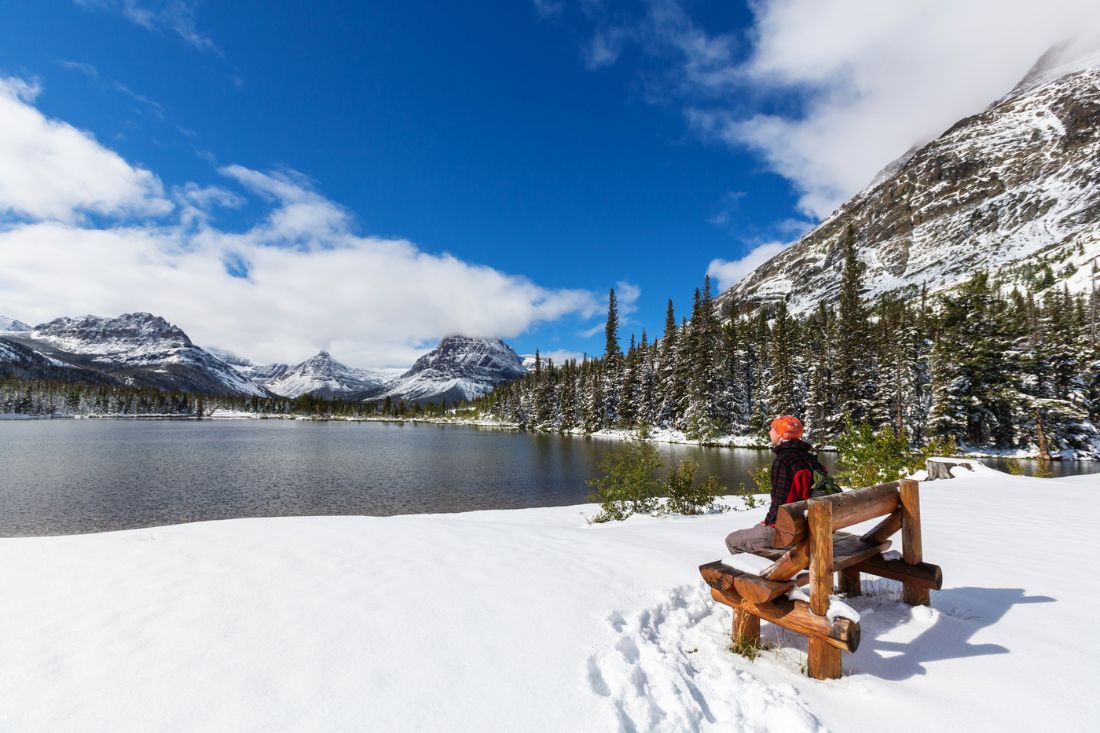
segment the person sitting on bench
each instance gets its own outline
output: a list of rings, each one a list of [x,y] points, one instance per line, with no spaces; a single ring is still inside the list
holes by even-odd
[[[827,473],[814,452],[811,445],[801,440],[804,430],[802,422],[794,416],[782,415],[772,421],[770,428],[771,449],[776,456],[771,467],[771,504],[765,519],[760,525],[732,532],[724,540],[730,553],[752,552],[772,546],[776,518],[780,506],[807,498],[812,484],[814,471]]]

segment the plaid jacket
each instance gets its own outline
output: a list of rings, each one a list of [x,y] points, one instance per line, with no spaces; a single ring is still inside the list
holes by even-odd
[[[779,508],[785,503],[793,482],[795,474],[798,470],[807,469],[827,472],[812,451],[812,446],[803,440],[784,440],[770,449],[777,455],[771,467],[771,504],[764,523],[769,526],[774,525]]]

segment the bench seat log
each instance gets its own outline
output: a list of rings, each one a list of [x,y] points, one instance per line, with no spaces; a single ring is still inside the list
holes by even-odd
[[[892,543],[884,540],[877,543],[868,543],[862,538],[847,532],[834,532],[833,564],[834,570],[840,570],[862,561],[865,557],[869,557],[889,549]],[[777,561],[781,560],[797,548],[766,548],[750,553],[758,556]],[[772,567],[761,572],[761,577],[773,580],[778,580],[770,571],[780,563],[776,562]],[[799,571],[808,567],[809,558],[807,553],[806,564]]]
[[[761,572],[761,577],[774,581],[784,581],[788,580],[809,567],[810,561],[810,550],[808,542],[803,542],[782,553],[773,564]]]
[[[899,482],[892,482],[832,495],[819,499],[832,504],[832,529],[841,529],[877,517],[893,513],[899,507]],[[795,545],[808,535],[808,522],[807,518],[808,500],[783,505],[779,508],[776,520],[774,544],[780,546]]]
[[[833,538],[833,559],[832,566],[834,571],[844,570],[888,550],[892,544],[889,540],[876,544],[870,544],[863,541],[858,537],[852,534],[843,532],[835,532]]]
[[[735,609],[739,609],[774,624],[808,637],[820,638],[825,644],[843,651],[853,652],[857,650],[860,642],[860,630],[859,623],[846,618],[838,617],[831,622],[824,616],[815,615],[810,611],[809,604],[803,601],[793,601],[785,597],[780,597],[766,603],[755,604],[734,594],[711,588],[711,594],[715,601]]]
[[[795,586],[794,581],[774,582],[746,572],[740,571],[718,561],[699,566],[700,573],[705,581],[713,588],[723,591],[733,590],[739,596],[755,603],[767,602],[792,590]]]
[[[867,574],[905,582],[911,582],[921,587],[933,590],[941,590],[943,581],[942,571],[939,566],[923,562],[913,565],[907,564],[903,559],[887,560],[880,555],[874,555],[850,567]]]

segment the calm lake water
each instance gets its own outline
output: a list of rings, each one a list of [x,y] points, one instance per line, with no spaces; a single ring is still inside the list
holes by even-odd
[[[589,490],[584,481],[597,473],[597,461],[617,442],[609,440],[428,424],[267,421],[39,420],[0,423],[0,537],[104,531],[192,521],[248,517],[319,515],[385,515],[582,504]],[[667,466],[690,456],[732,490],[741,482],[751,486],[750,471],[771,460],[770,451],[657,445]],[[1100,469],[1100,465],[1081,463],[1055,467],[1077,473]]]

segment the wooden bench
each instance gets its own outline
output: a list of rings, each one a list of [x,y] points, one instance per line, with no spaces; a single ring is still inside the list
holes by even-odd
[[[921,538],[918,482],[903,480],[781,506],[776,519],[774,547],[754,554],[775,561],[757,575],[716,561],[699,567],[716,601],[733,608],[733,639],[739,645],[759,643],[761,619],[808,637],[808,675],[820,680],[841,677],[841,651],[854,652],[860,643],[859,622],[833,614],[833,621],[828,619],[830,597],[834,590],[834,573],[840,574],[839,591],[853,597],[861,592],[861,573],[900,580],[903,586],[902,600],[911,605],[929,605],[931,590],[943,587],[940,567],[923,562]],[[891,545],[889,538],[900,530],[902,534],[902,559],[888,559],[882,555]],[[861,537],[840,530],[877,517],[886,517]],[[788,599],[787,594],[797,586],[809,584],[809,602]]]

